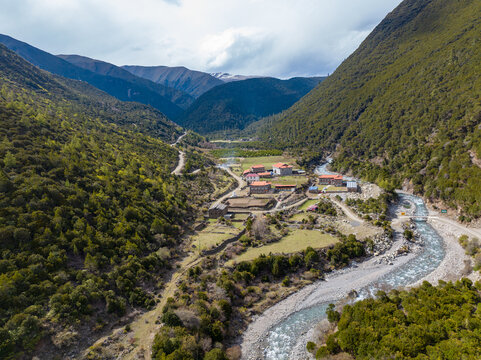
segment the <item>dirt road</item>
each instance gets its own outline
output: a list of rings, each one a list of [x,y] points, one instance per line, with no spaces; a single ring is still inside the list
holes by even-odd
[[[216,206],[223,202],[226,199],[233,196],[232,195],[237,192],[239,192],[246,186],[247,186],[246,182],[239,176],[234,173],[229,167],[225,166],[220,166],[218,167],[224,170],[232,177],[238,182],[238,186],[233,191],[228,193],[215,201],[212,206]]]
[[[333,201],[336,205],[340,207],[347,217],[353,221],[360,223],[358,224],[363,224],[365,221],[356,214],[347,206],[343,203],[337,200],[333,197],[331,197],[331,201]]]
[[[178,176],[182,175],[182,172],[184,168],[185,164],[185,152],[181,151],[183,150],[178,150],[179,152],[179,158],[177,167],[173,170],[171,174]],[[187,133],[183,133],[176,141],[176,142],[170,145],[173,147],[177,146],[180,141],[187,135]]]

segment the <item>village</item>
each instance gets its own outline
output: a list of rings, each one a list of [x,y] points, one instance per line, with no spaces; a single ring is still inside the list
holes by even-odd
[[[230,188],[221,198],[216,200],[206,211],[202,220],[200,218],[196,231],[191,238],[192,250],[206,255],[216,253],[224,249],[229,253],[232,247],[236,249],[236,255],[226,256],[234,261],[249,259],[259,252],[264,253],[273,252],[290,253],[303,250],[308,246],[315,248],[321,248],[338,241],[338,234],[354,234],[362,238],[382,235],[382,228],[360,218],[345,203],[345,199],[359,199],[366,200],[372,197],[377,198],[382,191],[378,188],[372,189],[370,184],[362,184],[337,174],[327,174],[304,171],[297,165],[295,159],[288,156],[267,156],[263,157],[221,159],[219,167],[239,184],[236,189]],[[239,241],[244,234],[249,220],[256,226],[261,223],[265,223],[264,241],[251,245],[250,251],[242,245],[239,249]],[[265,246],[272,242],[271,247]]]
[[[242,171],[239,177],[244,185],[239,192],[233,194],[223,202],[212,205],[208,212],[208,218],[213,219],[223,217],[229,220],[241,213],[252,213],[284,209],[300,202],[315,199],[323,195],[349,193],[357,193],[360,189],[358,183],[353,180],[345,180],[342,175],[329,175],[309,176],[304,170],[295,169],[293,165],[283,162],[279,162],[271,165],[263,164],[255,164]],[[229,165],[233,170],[239,172],[239,166]]]

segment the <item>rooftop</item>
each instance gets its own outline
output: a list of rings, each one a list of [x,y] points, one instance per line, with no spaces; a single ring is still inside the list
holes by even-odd
[[[251,186],[271,186],[271,183],[270,182],[262,181],[256,181],[258,182],[254,182],[249,185]]]
[[[341,175],[320,175],[319,178],[322,179],[331,179],[342,180],[343,178],[343,176]]]
[[[265,168],[264,165],[253,165],[252,168],[253,169]]]
[[[274,186],[277,188],[288,188],[297,187],[297,185],[293,184],[275,184]]]
[[[248,177],[254,177],[258,178],[260,174],[253,173],[249,173],[245,176]]]
[[[223,210],[227,208],[227,205],[223,204],[219,204],[211,206],[210,210],[211,209],[216,209]]]
[[[274,164],[273,167],[274,168],[292,168],[292,166],[284,163],[276,163],[278,164]]]

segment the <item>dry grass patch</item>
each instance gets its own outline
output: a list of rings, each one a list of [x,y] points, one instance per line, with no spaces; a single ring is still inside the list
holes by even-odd
[[[338,242],[338,239],[328,234],[325,234],[319,231],[313,230],[294,230],[280,241],[256,248],[250,248],[244,253],[234,259],[237,262],[253,260],[263,254],[267,255],[271,253],[276,254],[289,254],[299,252],[304,250],[308,247],[311,247],[315,249],[323,248],[334,244]],[[233,263],[232,259],[229,263]]]
[[[233,226],[229,226],[216,223],[212,224],[212,223],[192,237],[192,242],[195,246],[201,250],[205,250],[209,249],[218,245],[224,241],[234,236],[240,232],[240,228]]]

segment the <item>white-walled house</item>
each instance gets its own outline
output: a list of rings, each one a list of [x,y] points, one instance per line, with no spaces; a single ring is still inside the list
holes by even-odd
[[[250,173],[245,176],[245,178],[247,183],[249,184],[253,182],[256,182],[260,180],[260,178],[259,174],[254,173]]]
[[[293,167],[287,164],[283,163],[278,163],[274,165],[273,166],[273,171],[274,175],[281,176],[287,176],[292,175],[293,171]]]

